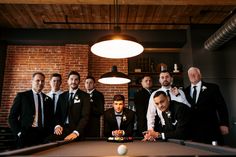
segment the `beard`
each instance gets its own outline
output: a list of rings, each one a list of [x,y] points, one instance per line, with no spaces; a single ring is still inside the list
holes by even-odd
[[[167,81],[163,81],[162,86],[170,86],[171,84],[171,83]]]

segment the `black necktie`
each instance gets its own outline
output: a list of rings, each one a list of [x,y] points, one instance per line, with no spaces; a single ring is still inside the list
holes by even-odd
[[[194,90],[193,89],[193,94],[192,97],[195,104],[196,102],[197,91],[196,88],[198,86],[193,86]]]
[[[171,90],[166,90],[167,96],[169,96],[169,97],[171,101],[170,91]]]
[[[169,118],[166,112],[162,112],[162,116],[163,116],[165,123],[165,127],[163,128],[167,130],[171,129],[172,125],[171,123],[171,119],[170,115]]]
[[[53,93],[53,102],[54,108],[54,112],[56,112],[56,108],[55,99],[55,95],[57,94]]]
[[[42,116],[41,103],[40,94],[37,94],[38,100],[38,127],[42,127]]]
[[[73,103],[73,93],[70,93],[69,102],[70,107]]]

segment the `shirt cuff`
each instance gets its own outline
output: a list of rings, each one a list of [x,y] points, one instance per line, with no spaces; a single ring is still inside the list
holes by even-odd
[[[161,133],[161,137],[164,141],[165,139],[165,133]]]
[[[77,137],[79,136],[79,132],[75,130],[72,132],[74,133],[78,136]]]
[[[54,130],[59,127],[62,127],[60,125],[56,125],[54,129]]]

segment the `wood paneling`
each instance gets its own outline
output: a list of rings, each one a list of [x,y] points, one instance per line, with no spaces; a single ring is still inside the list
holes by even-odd
[[[60,29],[98,29],[113,30],[115,22],[114,0],[108,0],[103,1],[99,0],[84,0],[80,1],[56,0],[6,0],[0,0],[0,27],[5,28],[24,28],[49,29],[53,28]],[[222,24],[234,11],[236,7],[236,1],[234,0],[187,0],[167,0],[163,1],[153,0],[118,0],[119,8],[119,14],[117,17],[122,30],[145,30],[168,29],[186,29],[191,24]]]

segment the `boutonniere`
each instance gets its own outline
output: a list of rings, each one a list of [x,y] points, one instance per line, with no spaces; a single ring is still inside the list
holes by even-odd
[[[127,120],[126,116],[124,115],[123,114],[122,120],[125,121]]]
[[[202,86],[202,92],[208,88],[206,86]]]
[[[79,97],[78,96],[77,94],[74,99],[74,103],[79,103],[80,101]]]
[[[47,95],[44,100],[45,101],[47,101],[49,98]]]
[[[90,102],[93,102],[93,99],[90,99]]]
[[[171,118],[171,112],[169,111],[167,111],[166,114],[168,118]]]

